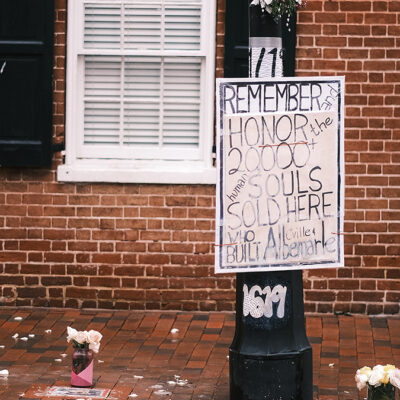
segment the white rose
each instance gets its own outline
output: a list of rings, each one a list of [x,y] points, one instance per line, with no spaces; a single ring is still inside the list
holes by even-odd
[[[102,335],[100,332],[94,330],[90,330],[87,334],[87,338],[90,345],[90,343],[96,344],[100,344],[100,342],[103,336]]]
[[[359,370],[358,371],[362,374],[366,375],[369,379],[370,374],[371,376],[371,371],[372,371],[370,367],[365,366]]]
[[[67,340],[68,344],[71,340],[74,340],[78,332],[78,331],[70,327],[67,327],[67,334],[68,332]]]
[[[385,373],[384,369],[382,365],[378,365],[374,367],[369,378],[369,384],[376,387],[381,385],[384,377]]]
[[[400,389],[400,369],[396,369],[398,368],[391,370],[388,372],[389,378],[389,380],[391,384],[399,389]]]
[[[87,331],[79,331],[75,337],[74,340],[80,344],[84,344],[87,340]]]
[[[98,353],[100,345],[100,342],[102,338],[102,336],[99,332],[94,330],[90,330],[87,335],[87,340],[89,344],[89,349],[95,352],[96,353]]]
[[[358,369],[355,378],[355,379],[357,386],[358,389],[361,390],[366,387],[366,384],[368,380],[368,375],[365,374],[360,372]]]
[[[96,344],[92,343],[89,344],[89,349],[96,353],[98,353],[100,347],[100,343]]]

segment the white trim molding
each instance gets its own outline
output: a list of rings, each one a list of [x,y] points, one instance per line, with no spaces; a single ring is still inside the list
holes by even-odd
[[[84,161],[78,162],[72,165],[61,165],[58,169],[58,180],[65,182],[98,182],[121,183],[176,184],[216,184],[216,170],[214,167],[208,168],[200,163],[186,162],[168,162],[160,160],[153,162],[153,166],[148,163],[139,163],[107,161],[107,162],[98,163],[90,161]]]

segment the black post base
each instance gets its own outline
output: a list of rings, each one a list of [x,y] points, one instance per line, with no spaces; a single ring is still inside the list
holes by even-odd
[[[292,270],[293,271],[258,272],[237,274],[236,305],[236,323],[235,336],[230,348],[230,400],[313,400],[312,349],[306,335],[304,315],[302,271]],[[257,312],[259,306],[265,311],[264,305],[270,300],[267,293],[278,293],[277,287],[285,288],[285,296],[275,303],[267,316]],[[278,313],[280,301],[284,302],[284,308]],[[251,291],[253,296],[245,298]],[[250,308],[254,313],[250,313],[246,307]]]
[[[264,356],[252,356],[239,353],[231,348],[230,353],[230,400],[312,400],[312,351],[310,347],[298,352],[288,353],[269,354]]]

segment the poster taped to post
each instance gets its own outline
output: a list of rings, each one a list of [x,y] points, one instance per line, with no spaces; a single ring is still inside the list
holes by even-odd
[[[221,273],[340,267],[344,265],[343,236],[344,185],[344,77],[300,77],[296,78],[229,78],[217,80],[217,167],[218,171],[216,221],[215,272]]]

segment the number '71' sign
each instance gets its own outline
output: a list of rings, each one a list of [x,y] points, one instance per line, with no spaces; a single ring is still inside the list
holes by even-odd
[[[283,57],[282,38],[278,37],[250,37],[250,77],[263,77],[267,76],[272,77],[279,77],[283,75]]]

